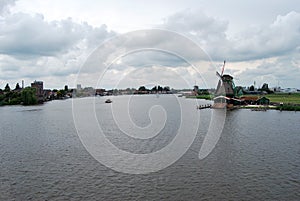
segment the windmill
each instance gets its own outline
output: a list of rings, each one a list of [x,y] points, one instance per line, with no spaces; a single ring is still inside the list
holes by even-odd
[[[227,74],[222,74],[224,73],[225,65],[226,61],[224,61],[224,65],[223,63],[221,74],[218,72],[216,72],[216,74],[220,79],[218,83],[217,88],[215,94],[217,96],[224,96],[232,98],[235,94],[234,91],[235,85],[234,87],[233,77]]]

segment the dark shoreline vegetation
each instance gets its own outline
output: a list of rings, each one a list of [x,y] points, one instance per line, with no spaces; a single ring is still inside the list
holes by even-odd
[[[38,96],[37,93],[37,89],[33,87],[25,87],[24,89],[18,88],[20,89],[8,90],[1,93],[0,94],[0,106],[13,105],[21,105],[28,106],[33,105],[42,104],[45,102],[57,99],[64,99],[64,96],[68,93],[64,90],[54,90],[57,94],[58,95],[54,97],[53,95],[47,97],[43,96]]]
[[[9,105],[34,105],[38,104],[38,100],[36,96],[36,90],[35,88],[27,87],[21,90],[8,91],[5,93],[4,94],[0,94],[0,106]]]
[[[23,89],[17,85],[15,90],[10,90],[8,86],[0,93],[0,106],[11,105],[32,105],[41,104],[45,101],[56,99],[65,99],[63,98],[67,93],[69,91],[61,90],[52,90],[58,93],[56,97],[51,97],[46,100],[46,99],[39,101],[40,98],[36,95],[36,88],[32,87],[27,87]],[[300,111],[300,93],[271,93],[273,94],[268,94],[262,95],[271,100],[270,101],[270,105],[274,107],[266,107],[269,109],[273,109],[289,111]],[[213,100],[214,94],[204,93],[196,96],[192,95],[185,96],[188,98],[192,98],[209,100]],[[137,92],[131,94],[151,94],[159,89],[155,87],[148,91],[148,93],[136,93],[138,92],[142,92],[146,91],[142,89],[137,90]],[[167,87],[164,88],[160,87],[162,92],[169,93],[170,89]],[[256,95],[246,95],[249,96],[258,96]],[[72,97],[71,93],[69,97]],[[245,107],[248,108],[250,107]]]
[[[277,106],[276,108],[277,110],[292,111],[300,111],[300,105],[286,104],[281,105],[283,106]]]

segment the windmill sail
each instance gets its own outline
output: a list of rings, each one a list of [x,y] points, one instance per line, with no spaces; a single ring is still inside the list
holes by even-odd
[[[221,73],[221,77],[223,75],[226,61],[224,59],[224,62]]]

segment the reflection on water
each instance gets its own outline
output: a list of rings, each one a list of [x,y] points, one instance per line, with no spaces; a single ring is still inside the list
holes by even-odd
[[[211,114],[210,110],[197,111],[193,101],[186,99],[182,100],[191,105],[191,112],[199,112],[201,120],[196,138],[187,153],[171,166],[158,172],[142,175],[133,175],[116,172],[102,165],[90,156],[81,143],[76,132],[72,116],[72,107],[71,100],[50,102],[41,106],[23,107],[19,106],[9,107],[1,107],[0,130],[0,200],[157,200],[161,199],[168,200],[297,200],[300,195],[300,134],[300,112],[281,112],[277,111],[257,112],[246,110],[239,110],[227,112],[225,125],[221,137],[212,153],[203,160],[199,160],[198,154],[209,125]],[[131,139],[119,130],[110,114],[112,106],[103,103],[105,99],[97,98],[95,106],[97,113],[98,121],[105,125],[104,130],[111,142],[125,150],[137,153],[148,153],[160,149],[168,144],[176,134],[180,113],[175,101],[166,96],[160,96],[156,102],[164,107],[168,117],[166,125],[160,133],[151,139]],[[152,105],[147,103],[147,96],[136,96],[129,105],[132,120],[135,124],[141,127],[149,125],[150,121],[148,110]],[[112,97],[113,103],[123,101],[124,97]]]

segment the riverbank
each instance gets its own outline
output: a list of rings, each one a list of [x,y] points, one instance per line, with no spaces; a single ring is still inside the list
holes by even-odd
[[[187,98],[199,99],[212,100],[213,99],[213,95],[202,95],[194,96],[188,95],[190,96],[184,96]]]
[[[272,110],[289,111],[300,111],[300,106],[298,105],[288,104],[284,104],[282,105],[246,105],[238,106],[237,108],[241,109],[245,109],[260,110],[267,110],[272,109]]]
[[[282,110],[287,111],[300,111],[300,93],[276,93],[272,94],[269,94],[263,95],[270,100],[269,110],[270,109]]]
[[[300,111],[300,93],[276,93],[272,94],[267,94],[263,96],[267,98],[270,100],[270,105],[266,106],[260,105],[243,105],[238,107],[238,108],[245,109],[252,109],[263,108],[279,110],[290,111]],[[196,96],[186,96],[186,98],[193,98],[198,99],[211,100],[213,99],[213,95],[200,95]],[[249,96],[256,96],[257,98],[257,95],[246,95]]]
[[[300,93],[276,93],[272,94],[267,94],[263,96],[268,97],[266,98],[270,99],[270,102],[277,103],[289,104],[293,104],[300,105]]]

